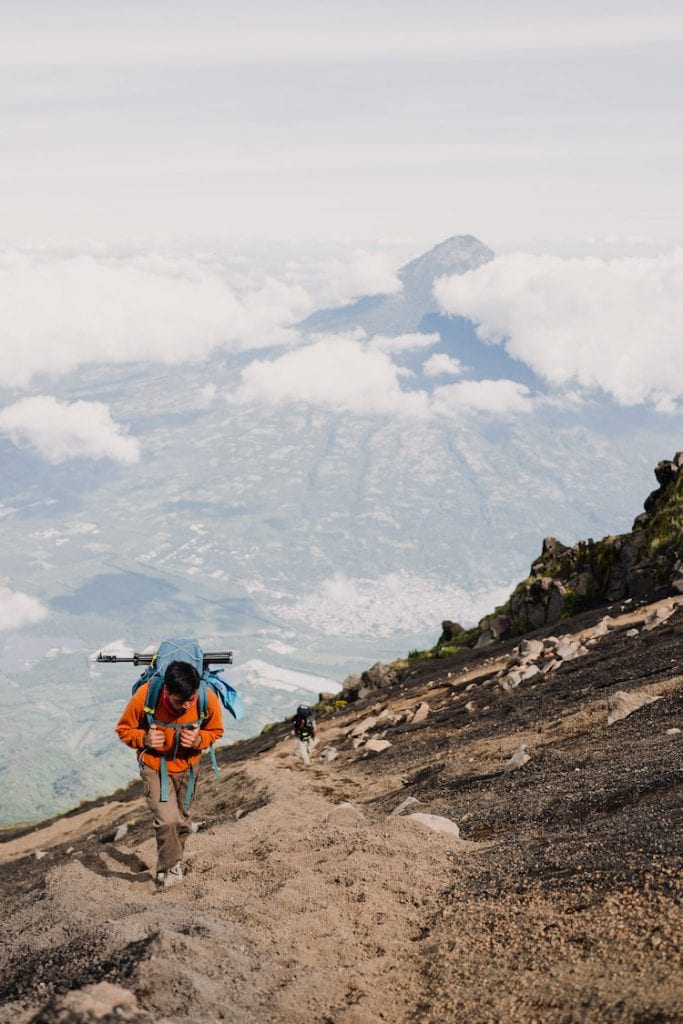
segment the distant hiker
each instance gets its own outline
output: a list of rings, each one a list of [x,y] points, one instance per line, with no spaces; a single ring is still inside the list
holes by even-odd
[[[208,748],[224,734],[220,700],[213,691],[209,690],[205,717],[201,717],[198,708],[199,674],[194,665],[182,660],[174,660],[166,667],[158,701],[153,709],[147,706],[148,693],[152,684],[146,681],[134,692],[115,729],[120,739],[130,747],[139,751],[138,758],[148,806],[152,812],[157,844],[156,883],[167,888],[183,879],[182,861],[187,837],[192,831],[190,807],[195,794],[201,751]]]
[[[311,708],[306,705],[300,705],[293,719],[294,727],[294,733],[297,738],[298,744],[298,751],[305,767],[309,765],[312,751],[315,744],[316,727]]]

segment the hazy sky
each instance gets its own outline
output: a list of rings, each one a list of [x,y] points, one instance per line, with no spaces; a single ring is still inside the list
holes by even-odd
[[[0,347],[0,442],[28,448],[50,466],[71,458],[134,463],[150,455],[119,414],[101,402],[59,396],[59,380],[88,365],[142,361],[177,363],[202,360],[215,351],[254,352],[229,400],[270,407],[302,403],[345,412],[426,419],[531,416],[548,401],[577,407],[604,398],[624,406],[642,406],[671,425],[673,451],[683,412],[683,301],[682,126],[683,10],[679,0],[513,0],[335,0],[192,0],[59,0],[21,0],[0,13]],[[550,391],[535,393],[511,380],[467,380],[459,361],[425,338],[299,337],[292,325],[315,308],[398,288],[396,266],[449,236],[472,233],[500,256],[477,271],[438,285],[442,310],[471,317],[483,338],[528,365]],[[46,616],[42,604],[1,585],[1,624],[15,629]],[[435,389],[408,389],[397,351],[423,348],[425,373]],[[200,407],[226,400],[209,381],[186,399]],[[264,344],[280,347],[263,358]]]
[[[676,2],[536,2],[357,2],[225,2],[43,2],[27,0],[3,11],[0,41],[0,241],[11,244],[71,239],[110,243],[132,238],[198,236],[424,242],[427,246],[451,234],[471,232],[499,251],[523,247],[576,253],[607,240],[617,251],[656,250],[681,242],[683,8]]]

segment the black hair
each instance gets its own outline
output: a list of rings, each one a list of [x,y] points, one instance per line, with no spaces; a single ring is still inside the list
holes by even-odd
[[[172,661],[167,667],[164,677],[164,683],[169,693],[185,701],[191,699],[197,691],[200,683],[200,677],[194,666],[187,662],[181,661]]]

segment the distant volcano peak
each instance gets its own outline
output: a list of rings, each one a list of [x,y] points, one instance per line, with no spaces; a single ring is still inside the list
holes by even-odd
[[[496,254],[473,235],[456,235],[448,238],[401,268],[397,275],[404,281],[425,277],[433,278],[445,273],[461,273],[475,269],[492,260]]]
[[[320,310],[307,317],[300,325],[304,331],[340,331],[362,327],[369,335],[377,333],[390,334],[418,331],[425,317],[440,313],[432,291],[435,279],[448,274],[462,274],[476,269],[495,258],[494,252],[472,235],[455,235],[446,239],[402,267],[397,273],[403,287],[400,293],[388,295],[369,295],[345,306]]]

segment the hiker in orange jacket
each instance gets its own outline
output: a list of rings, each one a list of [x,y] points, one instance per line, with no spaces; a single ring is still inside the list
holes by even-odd
[[[168,665],[152,725],[148,725],[145,708],[149,684],[142,685],[133,695],[114,730],[123,742],[139,752],[138,759],[148,805],[153,816],[158,856],[156,875],[157,884],[167,887],[183,879],[182,860],[187,837],[192,831],[190,807],[196,793],[200,753],[223,735],[221,704],[213,692],[208,692],[207,718],[198,721],[197,695],[200,679],[195,667],[187,662],[173,661]],[[165,800],[163,777],[167,772],[168,794]]]

